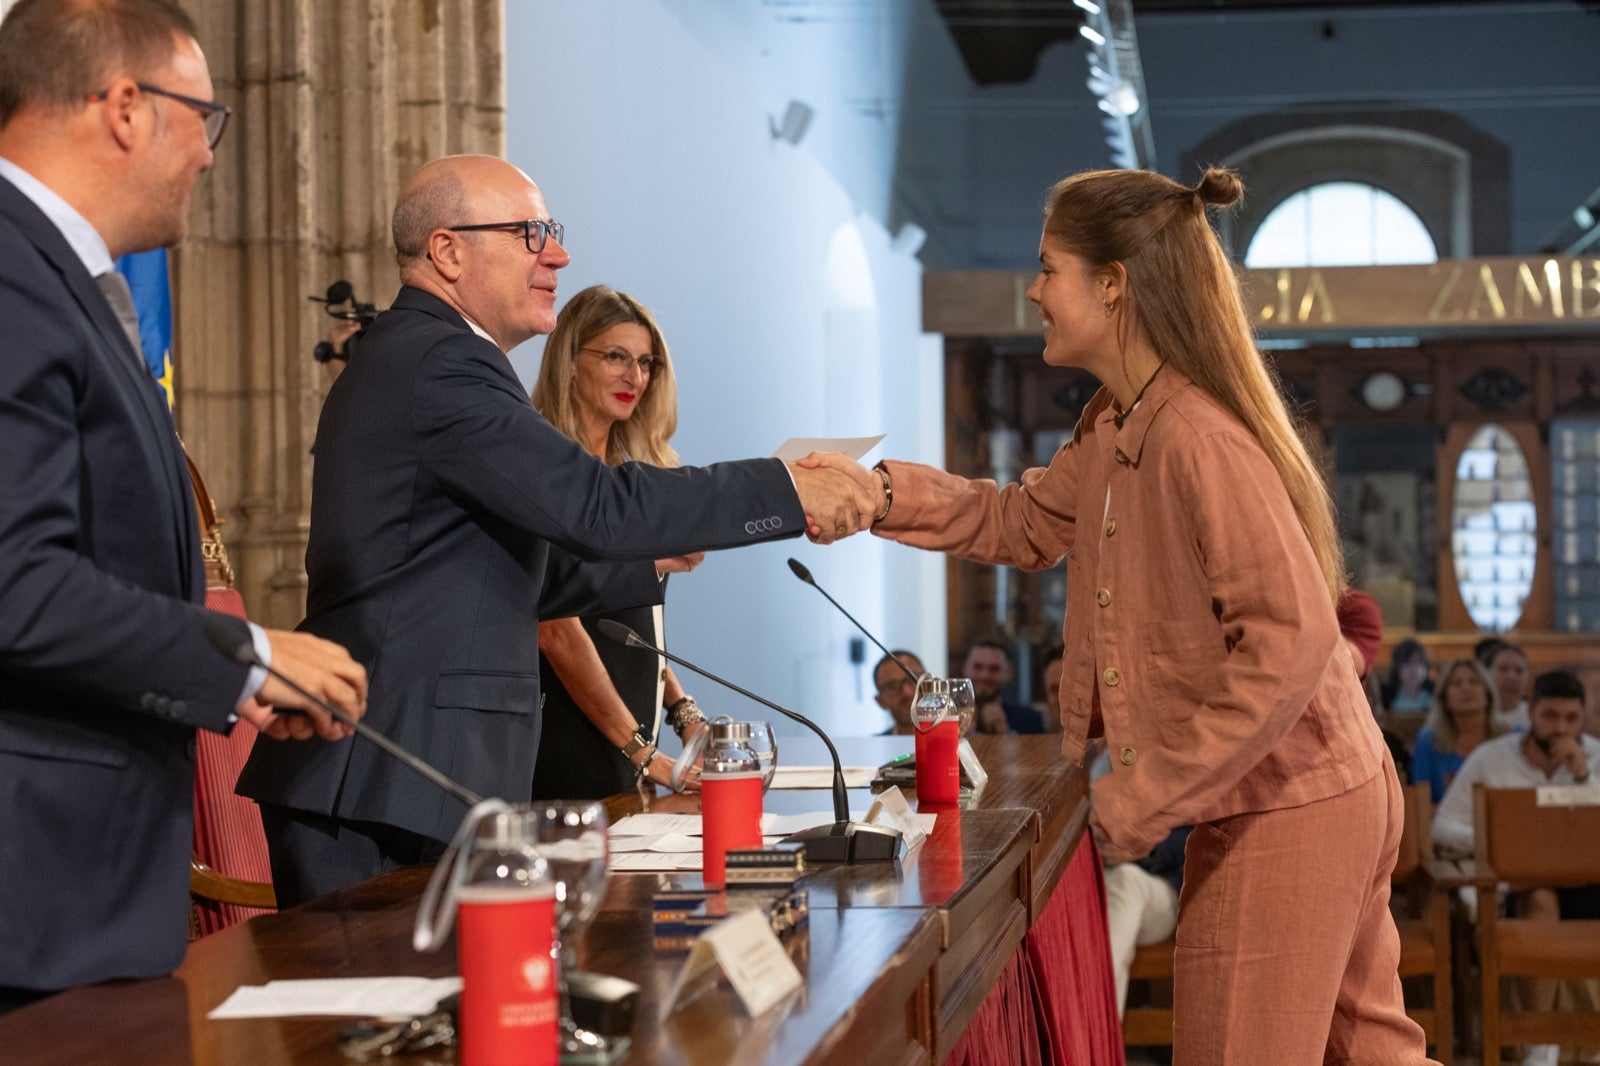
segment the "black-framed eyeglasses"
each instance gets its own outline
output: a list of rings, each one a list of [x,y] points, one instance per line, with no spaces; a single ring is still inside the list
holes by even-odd
[[[553,237],[557,244],[564,244],[564,226],[557,222],[546,220],[531,219],[505,222],[451,226],[446,228],[454,232],[464,232],[498,230],[514,230],[521,231],[528,251],[533,254],[538,254],[544,249],[548,237]]]
[[[138,89],[148,94],[169,99],[194,109],[201,115],[209,149],[214,150],[222,137],[232,112],[231,108],[213,101],[204,100],[172,92],[144,83],[134,83]],[[106,89],[90,95],[89,100],[97,102],[106,98],[110,90]]]
[[[581,348],[581,352],[597,356],[603,360],[607,368],[620,375],[625,374],[630,367],[636,366],[644,377],[650,377],[662,363],[661,359],[653,355],[646,355],[635,358],[628,353],[617,349],[608,350],[593,348]]]

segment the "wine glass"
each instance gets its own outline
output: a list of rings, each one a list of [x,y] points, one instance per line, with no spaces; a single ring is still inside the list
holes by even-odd
[[[777,766],[778,748],[771,724],[764,721],[752,721],[748,723],[750,730],[748,745],[751,751],[755,754],[762,773],[762,787],[764,793],[770,788]]]
[[[972,681],[966,678],[951,678],[949,682],[949,693],[958,717],[960,733],[964,736],[972,730],[976,712],[976,703],[975,692]]]
[[[608,881],[607,815],[602,803],[589,801],[554,801],[535,805],[536,851],[547,862],[556,895],[560,1006],[559,1026],[561,1058],[568,1062],[604,1062],[613,1051],[605,1037],[578,1027],[572,1019],[568,991],[568,976],[577,969],[577,939],[599,909]]]

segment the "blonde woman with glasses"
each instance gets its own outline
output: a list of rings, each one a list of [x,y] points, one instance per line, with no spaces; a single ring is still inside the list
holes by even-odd
[[[534,799],[602,798],[633,787],[637,780],[668,784],[676,764],[658,749],[658,708],[665,706],[665,720],[681,738],[702,727],[704,716],[668,666],[650,651],[622,647],[597,633],[602,619],[619,621],[659,647],[662,642],[659,608],[644,607],[540,622],[541,686],[546,698],[532,793]],[[677,426],[676,388],[666,341],[649,310],[633,298],[603,285],[580,291],[563,309],[547,342],[532,400],[535,407],[558,429],[609,464],[637,461],[665,467],[680,465],[669,441]],[[692,569],[700,555],[658,562],[661,573]]]

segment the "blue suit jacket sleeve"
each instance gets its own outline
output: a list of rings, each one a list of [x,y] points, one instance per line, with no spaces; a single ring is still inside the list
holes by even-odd
[[[588,615],[662,603],[664,599],[663,585],[652,562],[586,562],[560,548],[552,547],[548,556],[539,602],[540,620]]]
[[[475,334],[456,332],[435,343],[415,378],[410,397],[413,424],[425,466],[448,490],[467,505],[546,538],[582,558],[650,560],[684,553],[740,546],[804,531],[804,516],[788,472],[779,459],[747,460],[702,467],[661,468],[635,462],[611,466],[594,457],[532,410],[503,356]],[[768,501],[765,513],[752,513],[747,503],[753,498]]]

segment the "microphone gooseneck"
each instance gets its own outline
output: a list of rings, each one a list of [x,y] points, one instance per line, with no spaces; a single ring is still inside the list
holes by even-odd
[[[816,734],[825,744],[833,763],[833,786],[834,825],[803,831],[792,838],[805,844],[808,859],[825,862],[892,861],[899,852],[900,833],[882,827],[850,821],[848,797],[840,758],[832,741],[818,725],[805,716],[781,706],[697,665],[645,641],[633,629],[614,620],[606,619],[597,623],[601,633],[613,641],[626,646],[646,649],[713,681],[804,726]]]
[[[241,639],[232,618],[210,612],[204,620],[204,629],[209,640],[218,651],[231,660],[262,669],[317,706],[335,720],[352,728],[359,734],[472,808],[483,801],[482,797],[452,780],[429,764],[366,724],[311,692],[285,673],[262,660],[257,654],[248,629]],[[300,713],[290,710],[285,713]]]
[[[892,653],[884,644],[816,582],[810,571],[796,559],[790,557],[787,562],[790,569],[798,579],[814,588],[838,610],[907,675],[914,685],[919,681],[919,677],[897,656]]]

